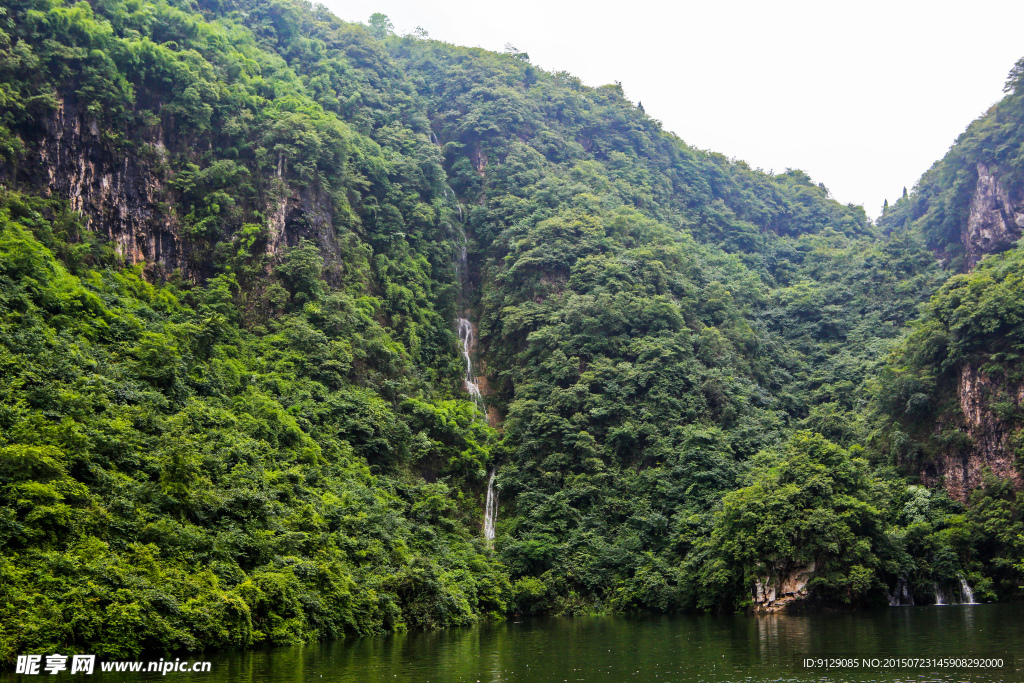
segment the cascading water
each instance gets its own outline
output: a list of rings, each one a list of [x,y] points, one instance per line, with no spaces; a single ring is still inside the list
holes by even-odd
[[[489,477],[488,482],[485,504],[483,533],[486,542],[491,545],[495,537],[495,524],[497,513],[498,496],[494,486],[494,481],[496,473],[496,469],[492,469]]]
[[[964,577],[960,577],[961,591],[963,604],[977,604],[974,597],[972,590]]]
[[[466,390],[483,413],[484,409],[482,396],[473,367],[472,354],[474,350],[475,342],[473,323],[467,318],[462,316],[456,318],[457,329],[465,363],[464,384]],[[468,260],[468,240],[460,222],[454,236],[456,253],[455,264],[456,275],[460,285],[460,307],[464,313],[468,315],[468,309],[464,301],[464,295],[469,283]],[[446,201],[450,193],[454,196],[447,186],[444,188]],[[459,207],[461,219],[461,205]]]
[[[456,275],[460,285],[459,307],[461,315],[456,318],[457,330],[465,363],[464,384],[466,390],[479,410],[482,416],[487,414],[477,376],[475,374],[472,356],[475,349],[475,336],[473,322],[467,317],[470,309],[465,299],[465,294],[469,286],[468,251],[468,240],[462,225],[463,216],[461,204],[456,199],[455,205],[458,213],[458,221],[455,228],[449,225],[455,246],[455,265]],[[492,467],[488,480],[484,508],[483,535],[488,547],[493,544],[498,506],[498,497],[494,485],[496,469]],[[450,194],[455,199],[455,193],[446,185],[443,190],[447,202]]]
[[[975,600],[972,589],[963,576],[959,577],[960,591],[960,598],[958,602],[957,597],[957,593],[955,588],[947,592],[945,588],[936,583],[935,586],[935,605],[962,604],[978,604]]]
[[[914,601],[913,596],[904,577],[900,577],[892,594],[889,595],[889,602],[890,606],[914,606]]]
[[[446,184],[443,188],[446,202],[448,199],[449,195],[454,196],[454,191]],[[463,219],[463,212],[461,203],[457,202],[455,207],[459,217],[459,222],[462,223]],[[460,234],[464,244],[466,239],[464,232],[462,232],[460,226]]]
[[[474,336],[472,323],[467,318],[457,317],[458,333],[462,347],[465,366],[464,384],[467,391],[477,406],[483,411],[483,401],[481,392],[473,370],[473,366],[471,354],[474,344]]]

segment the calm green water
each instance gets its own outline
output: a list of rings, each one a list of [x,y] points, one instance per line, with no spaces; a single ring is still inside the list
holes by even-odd
[[[1018,663],[1016,655],[1024,644],[1024,607],[1015,604],[895,608],[851,614],[757,617],[702,617],[533,619],[486,624],[477,627],[335,642],[319,645],[213,655],[211,673],[127,674],[0,676],[4,682],[42,680],[115,681],[203,681],[207,683],[288,683],[328,681],[335,683],[541,683],[577,681],[647,683],[706,681],[941,681],[955,682],[1024,681],[1024,657]],[[995,670],[915,668],[879,668],[807,669],[800,663],[805,657],[910,658],[986,657],[1004,659],[1004,668]]]

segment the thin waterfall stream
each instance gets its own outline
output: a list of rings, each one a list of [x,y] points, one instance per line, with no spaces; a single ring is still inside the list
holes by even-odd
[[[494,487],[494,482],[496,470],[492,468],[488,481],[485,505],[483,531],[485,539],[490,546],[492,544],[495,537],[495,522],[497,514],[498,495]]]
[[[960,581],[963,604],[977,604],[974,597],[972,589],[964,577],[960,577]]]
[[[458,317],[457,321],[459,337],[465,362],[464,384],[467,391],[479,409],[483,412],[484,408],[482,395],[474,371],[471,353],[475,343],[472,323],[466,318]]]
[[[459,304],[459,315],[456,319],[457,329],[465,364],[464,381],[465,389],[484,416],[486,411],[473,363],[472,356],[475,349],[475,336],[473,322],[468,318],[470,311],[465,294],[469,286],[468,249],[468,239],[461,223],[462,217],[461,205],[455,198],[460,219],[456,224],[456,228],[449,227],[453,232],[455,243],[455,272],[460,285]],[[444,189],[446,201],[450,195],[455,197],[454,193],[446,185]]]
[[[956,594],[955,589],[948,591],[937,583],[935,585],[935,605],[951,605],[949,604],[973,605],[978,604],[975,599],[973,592],[965,577],[961,576],[958,578],[960,586],[960,600],[956,601]]]
[[[450,225],[455,243],[455,268],[460,287],[459,304],[459,314],[456,319],[457,331],[465,365],[464,386],[480,413],[482,418],[486,420],[486,410],[478,379],[474,369],[473,356],[475,349],[475,332],[473,323],[470,319],[470,308],[466,299],[466,293],[470,285],[468,262],[468,239],[462,224],[463,214],[461,204],[453,191],[445,185],[444,192],[445,200],[448,201],[449,195],[454,198],[458,216],[455,229]],[[496,468],[492,468],[488,478],[484,509],[483,534],[488,546],[492,545],[495,537],[495,524],[497,515],[498,497],[494,485]]]

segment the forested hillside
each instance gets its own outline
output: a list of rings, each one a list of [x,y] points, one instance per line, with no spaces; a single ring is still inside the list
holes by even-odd
[[[957,488],[946,485],[942,441],[968,453],[977,439],[958,419],[948,380],[967,356],[986,376],[1016,380],[1019,260],[1015,250],[948,279],[979,261],[954,245],[959,176],[941,163],[875,225],[860,207],[835,203],[826,187],[796,169],[773,175],[686,144],[625,98],[620,84],[590,88],[569,74],[544,72],[514,48],[500,54],[394,33],[382,14],[360,26],[294,0],[93,0],[12,0],[0,14],[0,660],[28,652],[132,653],[249,646],[469,623],[514,614],[769,610],[800,604],[857,607],[958,594],[966,580],[980,599],[1014,599],[1024,578],[1015,454]],[[482,406],[469,394],[457,320],[475,329],[471,374],[483,389]],[[978,410],[1014,425],[1024,392],[978,403]],[[485,497],[498,499],[495,539],[483,536]],[[1000,142],[1001,181],[1009,188],[1017,158]],[[1020,112],[1015,89],[1000,108]]]
[[[1022,255],[1019,243],[1024,222],[1024,59],[1012,68],[1005,87],[1006,96],[962,133],[947,155],[926,172],[916,187],[883,213],[878,223],[886,233],[918,235],[953,274],[932,297],[878,378],[877,411],[883,416],[873,440],[874,447],[927,485],[944,487],[951,495],[968,503],[969,511],[989,517],[974,551],[989,564],[992,578],[1008,587],[1024,568],[1024,538],[1020,535],[1022,512],[1020,457],[1024,424],[1024,387],[1021,360],[1024,338],[1021,331]]]

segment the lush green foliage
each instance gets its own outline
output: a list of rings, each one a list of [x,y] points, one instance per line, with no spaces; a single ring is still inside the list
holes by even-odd
[[[993,446],[975,443],[962,404],[965,390],[982,413],[971,418],[991,431],[1002,432],[1010,466],[1019,473],[1024,418],[1020,406],[1020,387],[1024,377],[1020,360],[1024,345],[1022,298],[1024,294],[1024,255],[1019,247],[985,257],[970,272],[953,275],[935,293],[872,383],[874,432],[870,442],[876,451],[912,471],[929,470],[942,459],[967,461],[975,450]],[[1021,126],[1024,104],[1020,78],[1023,61],[1011,73],[1006,97],[968,127],[947,155],[929,170],[913,190],[883,214],[879,225],[909,239],[916,235],[949,260],[950,268],[964,268],[963,240],[969,209],[981,172],[992,175],[1007,196],[1018,196],[1024,173]],[[924,489],[914,492],[923,509],[906,520],[908,550],[918,560],[913,575],[931,574],[944,582],[969,573],[991,594],[1002,598],[1019,597],[1024,579],[1019,531],[1021,500],[1009,484],[987,472],[984,487],[969,494],[966,510],[931,507]]]
[[[811,589],[823,597],[843,602],[858,601],[869,595],[880,596],[879,574],[885,556],[893,551],[885,533],[883,507],[888,501],[887,490],[869,474],[867,461],[851,454],[815,433],[796,432],[784,447],[779,464],[761,472],[750,486],[725,494],[713,534],[703,541],[713,559],[708,562],[702,575],[707,588],[699,600],[709,608],[760,578],[795,564],[816,567]]]
[[[911,229],[923,236],[930,248],[943,253],[949,260],[951,269],[961,270],[964,264],[961,232],[966,225],[971,201],[979,178],[979,166],[998,178],[1004,189],[1018,196],[1023,188],[1021,171],[1024,167],[1024,69],[1019,61],[1011,72],[1005,88],[1006,96],[970,125],[958,138],[945,157],[934,164],[922,177],[911,193],[904,192],[904,196],[884,212],[879,221],[880,227],[887,230]]]
[[[901,577],[920,591],[969,576],[986,597],[1011,595],[1016,589],[1021,501],[995,480],[966,507],[906,482],[881,464],[877,416],[919,401],[889,396],[929,382],[949,360],[980,352],[995,329],[1009,341],[990,362],[1014,361],[1018,276],[1012,256],[942,288],[908,346],[897,346],[904,328],[945,277],[927,247],[934,231],[878,231],[859,206],[842,206],[800,170],[773,175],[685,144],[627,100],[618,84],[590,89],[568,74],[541,72],[522,52],[491,53],[394,33],[387,16],[373,15],[367,28],[291,0],[99,1],[15,0],[0,17],[0,369],[0,656],[61,648],[113,654],[289,642],[405,628],[464,624],[488,615],[689,609],[731,610],[748,606],[752,584],[778,568],[816,561],[815,595],[837,604],[877,604]],[[164,184],[154,211],[180,227],[183,271],[127,266],[103,232],[103,217],[76,215],[47,194],[39,153],[58,110],[97,128],[104,155],[141,161]],[[478,355],[502,429],[489,427],[463,393],[454,319],[466,311],[479,325]],[[493,550],[478,534],[488,471],[496,466],[501,505]],[[922,347],[935,352],[912,372],[884,362],[892,350]],[[281,206],[305,206],[298,218],[277,218]],[[465,234],[469,272],[456,265]]]
[[[389,42],[407,69],[425,76],[431,118],[454,188],[473,203],[466,220],[476,241],[481,333],[496,403],[505,415],[505,443],[511,455],[498,476],[505,503],[498,549],[512,576],[517,607],[523,611],[576,613],[611,609],[729,609],[750,594],[740,579],[718,593],[703,583],[710,561],[703,544],[723,522],[716,514],[723,494],[743,484],[754,455],[781,442],[794,426],[808,426],[846,444],[866,437],[864,385],[941,275],[921,242],[908,237],[886,239],[874,233],[860,208],[840,206],[800,171],[770,176],[689,147],[662,131],[614,87],[587,89],[566,74],[544,75],[519,54],[491,55],[404,37]],[[882,569],[848,600],[877,599],[885,581],[894,582],[899,570]]]
[[[1024,347],[1024,313],[1021,308],[1024,284],[1024,255],[1019,248],[985,258],[972,272],[951,276],[926,305],[905,341],[897,348],[878,377],[874,408],[881,417],[877,445],[900,461],[920,466],[945,453],[962,453],[972,445],[963,428],[963,416],[958,393],[964,368],[984,379],[977,389],[992,421],[1005,424],[1012,433],[1009,441],[1017,456],[1021,448],[1019,435],[1023,420],[1016,389],[1024,378],[1020,360]]]
[[[373,319],[378,302],[334,291],[275,321],[258,336],[234,326],[226,280],[186,291],[149,286],[135,270],[85,270],[75,277],[32,235],[31,226],[45,224],[45,208],[10,196],[0,215],[0,286],[5,314],[0,326],[4,385],[0,466],[0,538],[3,548],[3,653],[68,645],[123,655],[145,648],[188,648],[292,641],[415,626],[464,623],[505,609],[508,583],[473,532],[477,506],[452,487],[472,488],[483,476],[492,435],[465,401],[430,399],[414,376],[406,350]],[[431,484],[403,473],[419,467],[446,477]]]

